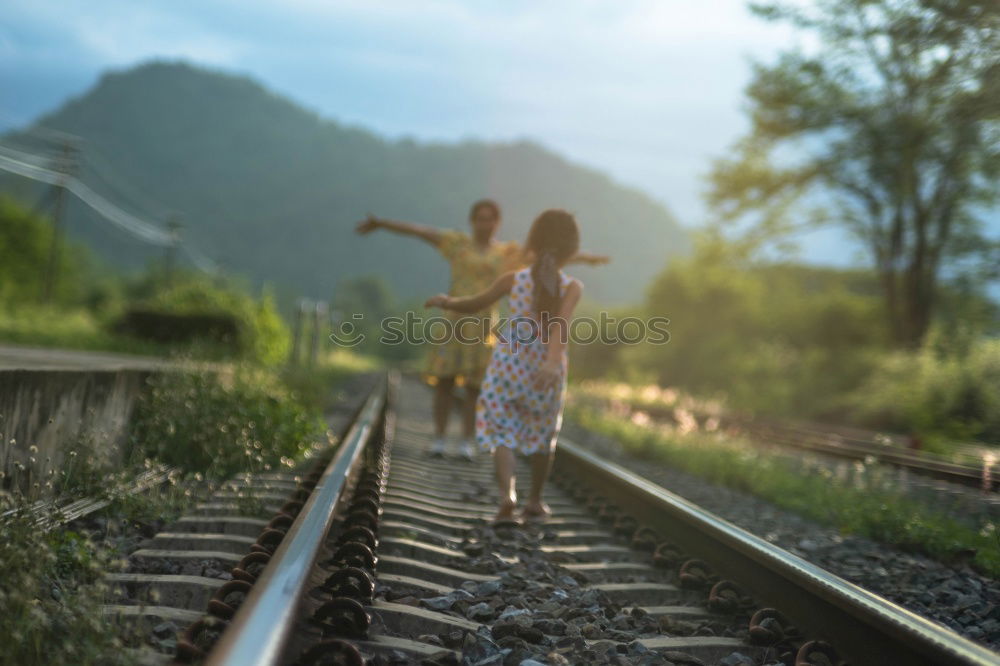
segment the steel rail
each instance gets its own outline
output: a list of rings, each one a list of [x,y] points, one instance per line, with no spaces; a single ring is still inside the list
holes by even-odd
[[[984,468],[950,461],[893,447],[855,441],[836,441],[836,433],[824,434],[771,424],[756,424],[748,423],[743,425],[752,436],[765,442],[824,454],[848,460],[863,461],[871,456],[881,463],[908,470],[919,475],[971,487],[983,487]]]
[[[339,502],[362,453],[374,437],[386,403],[387,382],[384,378],[368,397],[356,420],[344,438],[338,450],[257,582],[253,586],[228,627],[210,653],[205,663],[210,666],[261,666],[277,664],[293,630],[299,605],[318,555],[333,521]]]
[[[883,445],[834,430],[820,430],[816,428],[770,420],[759,420],[740,417],[722,416],[722,426],[742,428],[752,438],[771,445],[808,451],[852,461],[865,461],[870,455],[880,463],[904,469],[918,475],[971,487],[981,488],[994,493],[1000,491],[1000,484],[995,480],[986,481],[1000,472],[991,461],[983,460],[981,465],[954,461],[929,453],[907,449],[897,444]],[[641,409],[656,419],[669,418],[673,410]]]
[[[556,455],[555,468],[598,489],[603,496],[695,557],[708,562],[721,576],[738,582],[758,600],[779,609],[810,634],[827,640],[856,666],[897,664],[911,666],[996,666],[1000,661],[998,655],[932,622],[840,578],[753,535],[624,468],[596,456],[561,438]]]

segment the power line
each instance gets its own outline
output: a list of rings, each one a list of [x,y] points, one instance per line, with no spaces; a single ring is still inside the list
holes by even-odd
[[[122,229],[150,243],[163,246],[172,242],[171,234],[125,211],[99,194],[75,177],[30,163],[23,160],[9,157],[9,149],[0,155],[0,169],[15,173],[19,175],[50,184],[62,186],[73,193],[82,201],[107,220]]]
[[[51,185],[62,187],[71,192],[101,217],[124,231],[148,243],[163,247],[177,245],[179,241],[176,233],[163,229],[128,212],[110,201],[73,175],[51,169],[42,165],[52,162],[38,156],[11,148],[0,144],[0,169],[24,177]],[[196,267],[208,273],[218,273],[218,267],[211,259],[187,246],[181,246],[185,253]]]
[[[41,157],[35,154],[22,151],[4,144],[0,141],[0,154],[6,155],[12,159],[41,168],[47,169],[52,165],[53,157]]]
[[[125,199],[137,207],[154,214],[158,219],[175,215],[176,211],[145,192],[137,188],[122,177],[112,165],[109,159],[94,144],[89,143],[81,155],[88,168],[81,170],[82,176],[91,175],[95,176],[120,198]],[[83,176],[80,180],[87,180]]]
[[[196,267],[204,272],[211,274],[216,274],[220,272],[218,264],[203,254],[192,248],[184,244],[181,249],[189,259]]]
[[[77,179],[73,179],[67,183],[67,189],[76,194],[78,198],[110,222],[122,229],[152,244],[163,246],[173,244],[175,239],[172,234],[157,227],[123,210],[103,197],[88,186]]]
[[[139,190],[122,178],[106,156],[95,144],[85,141],[82,137],[38,124],[20,127],[0,136],[0,153],[7,151],[13,158],[45,168],[49,168],[55,156],[62,152],[62,146],[68,143],[77,146],[86,144],[86,149],[76,151],[77,165],[86,164],[86,168],[78,168],[75,177],[97,191],[104,191],[105,199],[109,193],[116,199],[131,203],[133,208],[142,209],[158,218],[164,218],[175,215],[176,211]],[[33,146],[30,153],[3,143],[23,141],[30,139],[41,142],[41,146]],[[106,187],[94,187],[87,176],[93,175]],[[12,120],[10,115],[0,110],[0,119]]]
[[[166,206],[137,191],[132,187],[125,185],[121,178],[108,175],[114,173],[105,158],[96,156],[103,164],[99,166],[95,159],[93,146],[88,146],[87,152],[81,154],[88,166],[86,173],[95,174],[120,195],[127,194],[123,198],[136,200],[146,208],[156,210],[164,217],[172,211]],[[27,165],[46,171],[51,171],[52,160],[13,148],[0,141],[0,156],[6,156],[19,162],[22,168]],[[80,198],[98,196],[108,199],[95,191],[93,187],[84,183],[79,170],[74,179],[82,185],[78,186],[89,191]],[[120,214],[111,220],[127,231],[132,231],[133,225],[127,222],[120,224]],[[157,244],[164,244],[159,234],[154,234],[158,239],[151,241]],[[144,231],[140,234],[143,239],[147,239],[148,233]],[[19,174],[31,178],[35,176],[23,173]],[[140,221],[140,224],[148,226],[151,224]],[[122,206],[114,206],[120,210]],[[39,174],[37,170],[32,174]],[[137,215],[132,217],[138,220]]]
[[[10,156],[5,152],[0,154],[0,169],[31,179],[53,185],[60,183],[64,176],[58,173],[36,165]]]

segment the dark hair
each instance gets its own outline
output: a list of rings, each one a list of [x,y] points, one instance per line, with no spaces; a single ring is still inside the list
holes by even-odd
[[[470,220],[474,219],[479,210],[483,208],[491,208],[497,220],[501,218],[501,211],[499,206],[493,199],[481,199],[472,204],[469,214],[469,218]]]
[[[535,260],[530,270],[533,280],[533,307],[540,320],[558,311],[562,299],[559,270],[579,249],[579,229],[573,214],[561,209],[550,209],[541,213],[532,224],[526,243],[526,249],[534,254]]]

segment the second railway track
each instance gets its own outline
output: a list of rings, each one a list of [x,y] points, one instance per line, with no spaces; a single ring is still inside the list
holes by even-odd
[[[565,441],[560,444],[555,465],[557,480],[546,493],[554,515],[544,524],[490,525],[497,499],[488,457],[470,463],[426,458],[430,434],[426,393],[412,381],[395,388],[373,392],[328,467],[311,475],[312,492],[287,520],[272,523],[272,538],[249,582],[218,599],[186,635],[198,648],[182,644],[179,661],[199,661],[202,652],[208,664],[496,664],[626,664],[825,665],[998,664],[996,654],[832,575]]]

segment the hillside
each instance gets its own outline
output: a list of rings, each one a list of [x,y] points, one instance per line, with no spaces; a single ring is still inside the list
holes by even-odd
[[[618,185],[599,172],[573,164],[533,143],[493,144],[474,142],[435,144],[386,140],[368,131],[331,122],[267,90],[250,79],[175,63],[153,63],[104,76],[92,90],[39,119],[38,124],[84,137],[84,153],[96,150],[119,178],[103,191],[118,202],[133,188],[183,215],[186,241],[231,271],[247,276],[253,283],[273,282],[286,292],[327,299],[342,276],[383,273],[402,298],[418,297],[445,287],[446,269],[430,247],[384,234],[363,238],[350,232],[364,212],[463,229],[469,203],[486,195],[498,199],[504,208],[503,239],[522,239],[533,216],[546,207],[561,206],[578,213],[586,248],[611,254],[616,261],[601,269],[574,268],[586,280],[589,299],[613,303],[639,300],[645,286],[671,254],[687,247],[686,237],[669,212],[641,192]],[[90,218],[81,204],[70,207],[69,230],[119,266],[138,267],[157,252]],[[81,176],[99,190],[105,182],[87,161]],[[37,190],[5,177],[2,186],[37,198]]]

